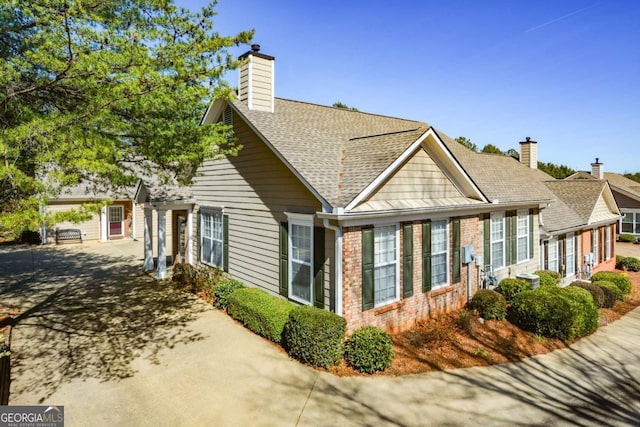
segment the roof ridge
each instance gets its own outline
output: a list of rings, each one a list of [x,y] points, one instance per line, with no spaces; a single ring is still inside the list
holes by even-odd
[[[350,141],[364,139],[390,135],[413,132],[420,129],[421,128],[420,126],[415,128],[411,129],[396,131],[378,134],[371,135],[367,135],[358,137],[349,138],[348,140]]]
[[[330,106],[311,102],[291,99],[279,97],[273,97],[276,99],[289,102],[293,102],[303,104],[325,108],[366,115],[370,116],[386,118],[404,121],[408,122],[421,123],[425,123],[418,120],[409,119],[398,117],[380,114],[366,112],[358,110],[354,110],[337,107]]]

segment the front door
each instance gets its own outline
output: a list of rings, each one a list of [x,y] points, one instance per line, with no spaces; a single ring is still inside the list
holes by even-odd
[[[108,229],[109,237],[122,237],[124,230],[123,222],[124,218],[124,210],[123,206],[110,206],[108,209]]]

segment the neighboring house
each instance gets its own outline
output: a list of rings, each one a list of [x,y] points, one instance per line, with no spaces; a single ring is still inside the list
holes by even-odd
[[[50,213],[65,211],[81,208],[83,204],[101,203],[105,201],[110,201],[109,205],[102,208],[100,214],[95,214],[88,220],[77,224],[67,221],[56,224],[46,230],[45,241],[54,243],[56,239],[56,230],[65,229],[79,229],[83,240],[96,240],[104,242],[128,237],[135,238],[139,228],[137,223],[140,212],[132,200],[132,195],[125,191],[118,193],[95,193],[89,184],[79,184],[61,193],[55,198],[49,200],[45,209]]]
[[[567,221],[546,217],[544,212],[574,212],[546,183],[554,179],[535,168],[535,141],[522,142],[523,164],[512,158],[472,152],[426,123],[282,99],[274,97],[274,58],[259,52],[259,46],[243,55],[238,99],[232,102],[214,101],[203,118],[203,124],[221,121],[232,126],[242,148],[238,155],[203,162],[187,197],[142,195],[147,190],[142,184],[135,200],[164,217],[167,210],[181,209],[187,218],[190,253],[199,262],[223,269],[243,282],[300,303],[331,310],[346,318],[349,331],[369,323],[392,331],[410,327],[417,319],[462,307],[479,288],[488,265],[498,278],[530,273],[544,266],[554,268],[547,242],[602,225],[590,218]],[[582,256],[578,237],[572,237],[576,265]],[[614,225],[619,217],[615,203],[607,206]],[[145,260],[149,257],[151,245],[147,245]]]
[[[640,183],[615,173],[604,172],[604,165],[596,157],[596,162],[591,164],[592,168],[590,173],[582,171],[576,173],[567,178],[570,180],[594,179],[606,180],[610,186],[617,204],[620,210],[622,217],[619,224],[618,233],[623,233],[632,234],[640,237]]]

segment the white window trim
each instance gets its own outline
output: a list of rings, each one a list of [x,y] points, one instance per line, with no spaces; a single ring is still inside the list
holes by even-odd
[[[200,247],[200,262],[206,265],[216,268],[222,269],[225,257],[224,250],[224,209],[220,208],[204,207],[200,207],[200,222],[198,225],[200,228],[200,237],[199,241]],[[202,249],[205,237],[204,232],[204,215],[215,215],[220,214],[221,224],[222,229],[221,231],[222,239],[220,240],[221,244],[221,250],[222,254],[221,261],[221,265],[217,265],[211,262],[203,260],[204,252]],[[213,230],[213,222],[212,224],[212,232]],[[215,240],[212,236],[211,240]]]
[[[610,260],[612,256],[611,245],[611,237],[612,235],[611,230],[611,226],[607,225],[605,231],[605,240],[604,245],[605,243],[605,260]]]
[[[560,267],[559,263],[558,252],[558,241],[556,237],[552,237],[548,242],[548,254],[547,267],[549,270],[559,272]],[[555,250],[555,255],[553,258],[551,255],[551,250],[553,247]],[[552,258],[555,263],[555,269],[551,268],[551,264]]]
[[[497,268],[494,267],[494,271],[498,271],[503,269],[507,267],[506,262],[506,226],[505,222],[506,216],[505,212],[492,212],[490,218],[490,225],[489,229],[490,237],[491,264],[492,265],[494,264],[493,249],[494,240],[493,239],[492,227],[494,218],[499,217],[501,218],[502,226],[502,262],[502,266]],[[495,241],[496,244],[500,241]]]
[[[385,224],[381,224],[374,226],[374,260],[375,258],[375,228],[389,227],[394,226],[395,228],[395,274],[396,278],[395,283],[395,298],[375,303],[375,271],[376,265],[374,261],[374,308],[382,307],[383,306],[394,303],[400,300],[400,227],[399,223],[387,223]]]
[[[600,229],[596,228],[591,230],[594,231],[591,233],[593,237],[593,241],[591,243],[591,247],[593,255],[593,266],[598,265],[599,261],[598,259],[599,257],[599,230]]]
[[[532,238],[530,235],[530,223],[531,219],[528,210],[517,210],[516,223],[516,264],[527,262],[531,259],[532,255],[530,249],[530,239]],[[526,257],[520,261],[519,257],[519,240],[522,238],[526,238]],[[526,221],[525,234],[519,234],[519,225],[518,223],[522,216]]]
[[[120,237],[124,236],[125,232],[125,228],[124,205],[109,205],[107,208],[107,231],[108,237]],[[121,228],[121,234],[110,234],[111,214],[111,209],[119,209],[121,213],[121,222],[120,220]]]
[[[568,233],[565,238],[566,243],[564,244],[567,249],[565,255],[565,277],[570,277],[576,275],[576,246],[577,246],[575,237],[574,233]],[[573,246],[573,252],[569,252],[568,247],[568,242],[571,241]],[[573,271],[569,275],[569,265]],[[571,253],[571,259],[569,256]]]
[[[446,260],[445,264],[446,270],[446,274],[445,281],[437,284],[433,282],[433,263],[432,261],[431,267],[432,275],[431,279],[432,283],[431,288],[433,290],[440,289],[446,287],[450,285],[451,274],[450,261],[450,247],[451,243],[450,232],[450,223],[449,219],[443,219],[439,220],[431,221],[432,227],[434,222],[441,222],[446,221],[446,228],[445,232],[446,240],[446,250],[444,251]],[[433,256],[435,253],[433,251],[433,245],[432,243],[431,254],[431,260],[433,261]],[[433,227],[432,229],[431,242],[433,242]],[[441,254],[444,252],[440,252],[436,254]]]
[[[288,294],[290,299],[305,305],[313,305],[315,296],[313,283],[314,265],[314,215],[308,214],[286,213],[288,220],[288,277]],[[310,227],[310,275],[309,279],[310,293],[310,300],[308,301],[298,297],[293,294],[293,283],[291,273],[293,271],[292,266],[292,256],[293,252],[292,247],[292,225],[297,225]]]

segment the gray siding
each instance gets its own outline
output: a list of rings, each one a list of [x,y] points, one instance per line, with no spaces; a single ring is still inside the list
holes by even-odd
[[[234,113],[233,122],[236,136],[243,147],[237,156],[213,161],[206,161],[199,169],[191,189],[200,207],[222,208],[229,219],[229,273],[235,278],[249,285],[262,288],[274,294],[279,294],[279,223],[288,220],[284,212],[307,213],[311,214],[322,210],[321,204],[241,119]],[[334,247],[334,235],[328,229],[325,233],[327,259],[325,263],[325,300],[328,308],[330,303],[329,295]],[[196,230],[194,241],[196,245],[194,253],[198,254],[197,248],[199,244]],[[195,230],[200,225],[196,219],[194,223]]]

